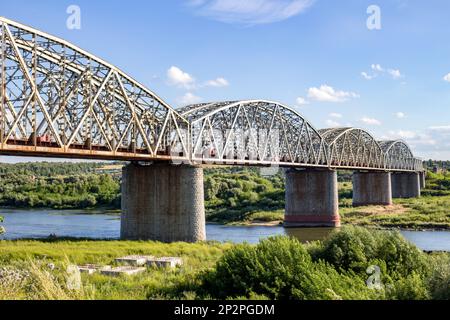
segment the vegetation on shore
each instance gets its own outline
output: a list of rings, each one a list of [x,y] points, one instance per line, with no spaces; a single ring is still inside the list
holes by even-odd
[[[398,233],[370,230],[357,227],[347,227],[333,233],[325,240],[304,245],[293,238],[277,237],[264,240],[257,245],[208,242],[195,244],[179,243],[166,244],[154,242],[57,240],[25,241],[0,241],[0,299],[224,299],[381,299],[450,299],[450,255],[446,253],[425,254],[408,242]],[[185,261],[182,267],[172,270],[149,269],[142,274],[132,276],[110,277],[98,274],[92,275],[82,275],[82,288],[74,289],[67,286],[70,275],[66,270],[69,264],[111,264],[115,257],[136,254],[163,256],[179,256]]]
[[[120,164],[113,166],[100,163],[30,163],[12,165],[0,164],[0,206],[19,208],[89,209],[94,208],[120,209]],[[204,190],[205,194],[206,220],[210,222],[232,224],[281,223],[284,215],[284,178],[281,170],[275,175],[263,176],[258,168],[224,167],[205,170]],[[395,199],[392,207],[369,207],[352,208],[352,199],[351,172],[339,172],[339,194],[341,219],[343,223],[384,228],[429,229],[450,230],[450,174],[437,174],[427,172],[427,187],[423,190],[421,199]]]
[[[118,178],[110,174],[105,173],[100,169],[105,165],[100,163],[26,163],[22,164],[0,164],[0,207],[25,208],[81,209],[99,207],[112,208],[110,209],[120,208],[120,182]]]

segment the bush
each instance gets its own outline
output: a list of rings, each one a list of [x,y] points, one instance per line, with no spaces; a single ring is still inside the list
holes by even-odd
[[[412,274],[405,277],[399,279],[392,284],[388,284],[387,293],[387,298],[391,300],[426,300],[430,298],[425,282],[423,278],[419,273],[413,272]]]
[[[430,263],[432,271],[427,284],[430,294],[433,299],[440,300],[450,300],[450,254],[438,254],[430,256]]]
[[[375,261],[383,261],[386,265],[386,273],[394,279],[409,276],[413,271],[425,276],[428,269],[426,255],[415,246],[409,242],[398,232],[370,230],[359,227],[348,226],[334,233],[324,241],[322,248],[315,250],[312,257],[316,260],[321,259],[331,264],[339,270],[346,271],[353,271],[359,274],[365,274],[367,268],[371,265],[376,265]]]
[[[375,258],[377,244],[372,232],[363,228],[349,227],[345,227],[338,231],[333,233],[325,240],[321,249],[315,251],[313,258],[316,260],[321,259],[333,265],[336,269],[344,271],[352,270],[359,273],[365,271],[369,265],[369,261]]]
[[[273,299],[293,299],[297,300],[326,299],[364,299],[373,298],[379,295],[376,291],[368,289],[364,281],[350,273],[340,274],[329,265],[323,261],[316,263],[312,261],[311,257],[303,245],[296,239],[285,237],[275,237],[261,241],[256,247],[246,244],[238,245],[226,252],[217,264],[215,270],[209,272],[204,275],[202,288],[205,294],[217,298],[228,298],[245,297],[249,298],[255,295],[261,295]]]

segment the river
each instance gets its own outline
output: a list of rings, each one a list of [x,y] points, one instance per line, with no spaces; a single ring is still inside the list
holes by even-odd
[[[75,210],[20,210],[2,209],[0,213],[5,219],[3,224],[7,231],[0,239],[45,238],[52,234],[61,237],[73,237],[103,239],[119,239],[120,219],[118,215],[101,214],[103,212]],[[269,227],[261,226],[228,226],[208,224],[206,228],[208,240],[224,241],[257,243],[260,239],[275,235],[293,235],[303,242],[324,239],[333,229],[325,228],[287,229],[280,226]],[[450,231],[400,231],[404,236],[423,250],[432,251],[450,251]]]

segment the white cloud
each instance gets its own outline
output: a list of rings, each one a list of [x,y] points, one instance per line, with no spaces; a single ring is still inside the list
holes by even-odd
[[[338,119],[342,118],[342,114],[336,113],[330,113],[329,116],[333,118],[338,118]]]
[[[325,121],[327,122],[326,123],[328,127],[339,127],[342,125],[339,122],[329,119]]]
[[[447,82],[450,82],[450,73],[448,73],[448,74],[444,76],[443,80]]]
[[[178,103],[182,106],[184,106],[198,103],[202,101],[202,98],[195,95],[189,92],[182,97],[178,99]]]
[[[375,75],[369,75],[369,74],[365,72],[361,72],[362,77],[366,79],[367,80],[371,80],[375,77],[377,76]]]
[[[372,63],[371,68],[373,71],[384,72],[384,70],[381,66],[380,64],[373,64]]]
[[[419,146],[436,146],[437,142],[430,134],[426,133],[415,132],[408,130],[399,130],[395,131],[389,131],[388,134],[382,137],[383,140],[397,140],[399,139],[404,140],[414,147]]]
[[[229,86],[229,81],[222,77],[219,77],[213,80],[209,80],[202,84],[198,84],[195,78],[190,74],[186,72],[175,66],[173,66],[168,69],[167,74],[168,82],[169,84],[190,90],[198,89],[208,87],[217,87],[215,88],[225,87]]]
[[[401,112],[397,112],[396,114],[395,112],[395,115],[398,119],[402,119],[406,117],[405,113]]]
[[[249,25],[264,24],[285,20],[302,13],[316,1],[314,0],[229,0],[191,0],[188,4],[196,9],[198,14],[218,21],[229,23],[236,23]]]
[[[302,97],[298,97],[296,100],[296,104],[299,106],[303,106],[309,104],[309,103],[306,99]]]
[[[189,74],[183,71],[179,68],[175,66],[173,66],[168,69],[167,74],[168,79],[170,84],[182,87],[188,88],[192,88],[192,87],[195,83],[195,79]]]
[[[206,82],[205,86],[214,87],[225,87],[229,86],[229,82],[224,78],[220,77],[214,80],[210,80]]]
[[[396,80],[397,79],[403,78],[403,76],[400,71],[401,70],[395,69],[389,69],[388,72],[392,77],[392,78]]]
[[[366,80],[370,80],[376,77],[380,74],[389,74],[394,80],[398,80],[399,79],[404,78],[404,76],[399,69],[391,68],[386,69],[379,64],[373,64],[371,65],[371,69],[373,72],[372,76],[371,74],[370,76],[367,72],[362,72],[361,74]]]
[[[406,130],[399,130],[395,133],[399,138],[404,139],[412,139],[417,137],[417,134],[415,132]]]
[[[325,102],[342,102],[347,100],[351,98],[357,98],[360,96],[353,92],[348,92],[344,91],[336,90],[332,87],[327,85],[323,85],[319,88],[313,87],[308,90],[308,98],[318,101]]]
[[[450,125],[444,125],[442,126],[431,126],[429,129],[433,131],[446,132],[450,133]]]
[[[400,139],[406,141],[412,149],[414,154],[417,156],[421,156],[427,159],[448,160],[450,159],[450,125],[442,125],[438,126],[432,126],[423,131],[399,130],[388,131],[381,139],[384,140],[395,140]]]
[[[363,117],[363,118],[359,120],[365,124],[370,125],[377,125],[377,126],[381,125],[381,122],[379,120],[372,118],[367,117]]]

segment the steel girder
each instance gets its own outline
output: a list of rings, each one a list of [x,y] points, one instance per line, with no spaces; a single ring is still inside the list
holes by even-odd
[[[188,141],[188,122],[152,92],[113,66],[90,54],[62,40],[12,21],[0,17],[0,75],[1,79],[0,142],[0,151],[5,154],[16,154],[72,156],[113,159],[152,159],[189,158]]]

